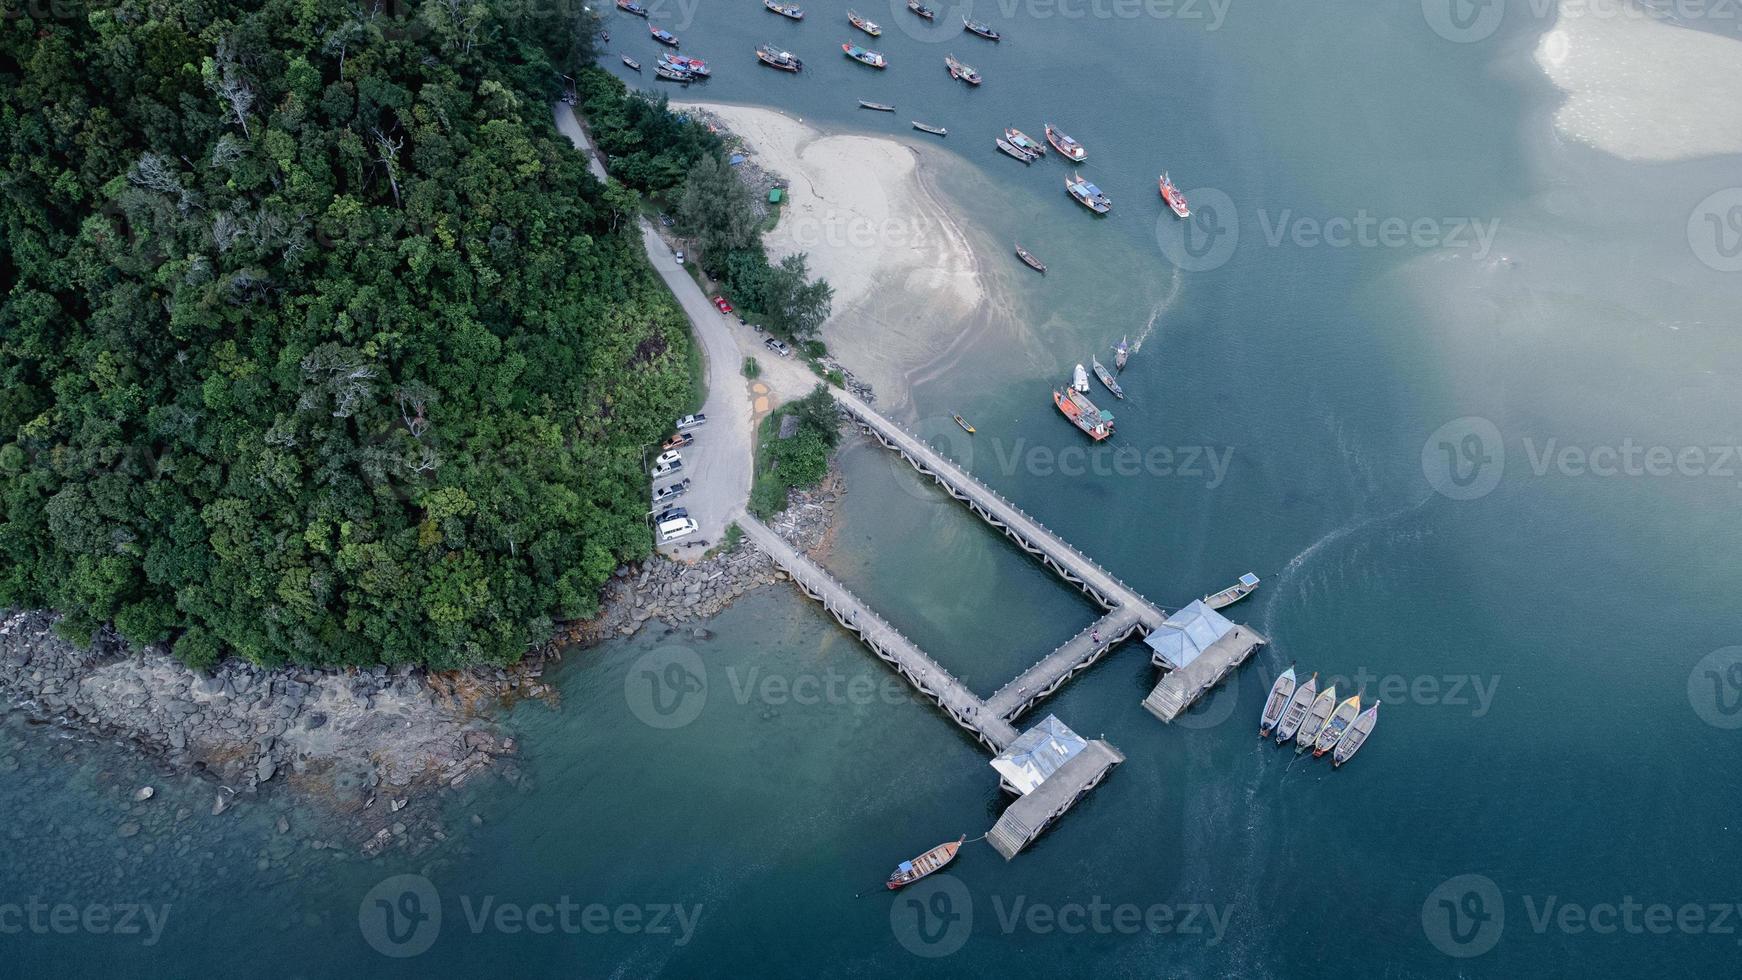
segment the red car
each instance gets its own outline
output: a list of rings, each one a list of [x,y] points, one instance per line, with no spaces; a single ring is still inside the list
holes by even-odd
[[[713,301],[715,306],[723,314],[731,314],[735,308],[722,296],[714,296]]]

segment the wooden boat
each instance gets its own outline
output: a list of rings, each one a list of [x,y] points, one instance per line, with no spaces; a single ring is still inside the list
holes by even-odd
[[[1376,724],[1376,715],[1380,702],[1376,700],[1349,728],[1335,746],[1332,757],[1333,767],[1339,767],[1355,755],[1366,741]]]
[[[649,28],[652,38],[657,42],[664,45],[675,48],[680,46],[680,43],[676,36],[665,30],[654,26],[650,24]]]
[[[956,423],[969,434],[976,434],[976,428],[970,424],[959,414],[954,414],[953,418]]]
[[[1336,687],[1332,684],[1319,693],[1304,718],[1296,735],[1296,754],[1302,753],[1313,747],[1318,734],[1330,717],[1336,705]]]
[[[1317,694],[1317,676],[1316,671],[1307,682],[1297,687],[1282,715],[1275,731],[1275,741],[1280,745],[1295,736]]]
[[[1055,406],[1078,428],[1096,442],[1104,441],[1113,433],[1113,415],[1099,409],[1085,395],[1070,387],[1061,390],[1055,388],[1053,395]]]
[[[1004,138],[996,138],[995,143],[999,150],[1016,159],[1026,164],[1031,164],[1034,158],[1028,153]]]
[[[895,112],[895,106],[863,100],[859,100],[860,107],[872,110],[886,112]]]
[[[1044,131],[1048,142],[1064,156],[1071,161],[1080,163],[1086,160],[1086,149],[1074,139],[1046,122]]]
[[[1104,215],[1110,212],[1112,207],[1110,199],[1095,185],[1084,180],[1078,175],[1073,173],[1071,177],[1065,178],[1064,185],[1069,195],[1079,203],[1099,215]]]
[[[873,37],[879,37],[882,33],[881,27],[875,23],[853,11],[848,11],[849,22],[855,27]]]
[[[1115,348],[1115,371],[1122,371],[1127,364],[1131,351],[1128,338],[1122,337],[1121,341]]]
[[[693,78],[706,78],[711,75],[711,70],[703,59],[662,52],[659,59],[661,63],[688,73]]]
[[[661,79],[686,83],[693,79],[689,72],[668,63],[662,62],[655,65],[654,69],[656,76]]]
[[[1251,572],[1242,574],[1235,585],[1216,593],[1204,597],[1203,603],[1211,609],[1219,609],[1230,605],[1251,594],[1259,584],[1259,578]]]
[[[906,6],[911,12],[924,19],[931,20],[935,19],[935,12],[929,7],[917,0],[907,0]]]
[[[627,55],[622,55],[621,58],[623,63],[634,71],[640,72],[642,69],[641,63]]]
[[[1047,271],[1046,265],[1020,245],[1020,243],[1016,243],[1015,248],[1016,255],[1028,266],[1043,274]]]
[[[1313,755],[1316,759],[1331,751],[1360,712],[1361,706],[1361,696],[1359,693],[1340,703],[1315,740]]]
[[[1122,400],[1124,396],[1122,389],[1110,371],[1096,359],[1092,358],[1092,367],[1098,379],[1118,398]]]
[[[965,839],[964,835],[956,841],[939,845],[910,861],[903,861],[889,877],[886,883],[888,889],[897,890],[943,868],[953,860]]]
[[[1169,175],[1165,173],[1158,178],[1159,190],[1161,196],[1178,218],[1187,219],[1191,217],[1189,206],[1184,194],[1173,183]]]
[[[841,47],[846,56],[860,63],[879,69],[887,68],[887,60],[883,54],[851,43],[843,43]]]
[[[1016,128],[1007,128],[1004,132],[1004,138],[1018,147],[1028,152],[1036,158],[1044,156],[1047,151],[1046,144],[1035,140]]]
[[[1259,738],[1267,738],[1276,727],[1295,692],[1297,681],[1293,664],[1274,682],[1262,711]]]
[[[936,127],[916,121],[912,121],[913,128],[929,133],[940,136],[947,136],[947,129],[943,127]]]
[[[1001,34],[987,24],[970,20],[964,16],[963,21],[964,30],[986,39],[994,41],[1001,41]]]
[[[639,3],[634,0],[616,0],[616,5],[618,9],[636,16],[645,17],[649,17],[649,11]]]
[[[795,4],[777,2],[777,0],[764,0],[765,9],[793,20],[802,20],[805,12]]]
[[[755,50],[759,61],[766,65],[785,71],[796,73],[802,70],[803,65],[801,60],[789,52],[778,49],[771,45],[762,45]]]
[[[946,56],[946,66],[951,77],[963,81],[971,86],[977,86],[981,84],[982,78],[974,68],[961,62],[951,54]]]

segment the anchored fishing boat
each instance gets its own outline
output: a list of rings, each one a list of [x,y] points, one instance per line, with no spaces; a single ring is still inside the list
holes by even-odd
[[[1046,123],[1044,131],[1048,142],[1064,156],[1071,161],[1080,163],[1086,160],[1086,149],[1076,140],[1054,127],[1050,123]]]
[[[1317,676],[1316,671],[1307,682],[1297,687],[1281,717],[1275,731],[1275,740],[1278,746],[1295,736],[1317,694]]]
[[[1211,609],[1219,609],[1230,605],[1251,594],[1258,587],[1260,579],[1251,572],[1242,574],[1235,585],[1216,593],[1204,597],[1203,603]]]
[[[928,6],[916,0],[907,0],[906,6],[911,12],[920,17],[927,20],[931,20],[935,19],[935,12]]]
[[[980,75],[973,67],[962,63],[951,54],[946,56],[946,66],[951,77],[963,81],[972,86],[977,86],[981,84],[982,80]]]
[[[913,128],[919,130],[939,136],[947,136],[947,129],[944,127],[933,126],[916,121],[912,121]]]
[[[1112,432],[1111,416],[1095,407],[1084,395],[1071,388],[1062,390],[1054,389],[1053,396],[1055,406],[1078,428],[1096,442],[1104,441]]]
[[[954,414],[953,419],[963,430],[970,434],[975,434],[976,430],[974,426],[969,423],[959,414]]]
[[[621,10],[636,16],[645,17],[649,17],[649,11],[635,0],[616,0],[616,6]]]
[[[1034,157],[1024,150],[1004,138],[996,138],[995,144],[999,150],[1027,165],[1033,163]]]
[[[1317,758],[1332,750],[1356,717],[1360,712],[1361,695],[1358,693],[1340,704],[1317,736],[1314,747],[1313,756]]]
[[[1097,214],[1104,215],[1110,212],[1112,207],[1110,199],[1095,185],[1083,180],[1077,173],[1064,180],[1065,190],[1079,203]]]
[[[1366,741],[1376,724],[1376,715],[1380,702],[1376,702],[1361,714],[1337,743],[1332,756],[1333,767],[1339,767],[1355,755]]]
[[[887,68],[887,62],[884,54],[849,43],[843,43],[841,47],[847,57],[866,65],[879,69]]]
[[[802,61],[789,52],[779,49],[771,45],[761,45],[756,50],[757,59],[764,64],[781,70],[796,73],[800,71],[803,66]]]
[[[1297,755],[1313,747],[1319,732],[1324,726],[1334,710],[1336,703],[1336,687],[1332,684],[1319,693],[1306,714],[1296,735],[1296,751]]]
[[[849,22],[856,28],[873,37],[881,37],[882,30],[880,26],[866,18],[853,11],[848,11]]]
[[[674,48],[679,47],[679,41],[676,36],[665,30],[654,26],[650,24],[649,28],[652,39],[661,44]]]
[[[1024,248],[1020,243],[1016,243],[1015,248],[1016,255],[1028,266],[1043,274],[1047,271],[1046,265]]]
[[[877,111],[888,112],[895,112],[895,107],[891,105],[863,100],[859,100],[859,105],[863,108]]]
[[[1004,132],[1004,138],[1012,144],[1038,158],[1046,154],[1046,145],[1015,128],[1007,128]]]
[[[888,878],[886,885],[889,890],[897,890],[943,868],[953,860],[965,839],[964,834],[958,841],[939,845],[910,861],[903,861]]]
[[[1001,40],[1001,34],[990,26],[981,22],[973,21],[964,16],[963,21],[964,30],[988,40],[997,41]]]
[[[1086,394],[1089,389],[1088,375],[1083,365],[1079,363],[1074,368],[1071,386],[1075,391]]]
[[[642,69],[641,63],[627,55],[621,55],[622,62],[628,67],[635,71],[640,72]]]
[[[1185,197],[1172,182],[1168,174],[1164,173],[1159,179],[1159,186],[1160,194],[1163,199],[1177,216],[1182,219],[1190,218],[1191,213]]]
[[[1128,362],[1131,351],[1127,338],[1122,337],[1121,341],[1115,348],[1115,370],[1122,371]]]
[[[692,80],[690,73],[683,69],[662,61],[654,66],[656,77],[664,80],[681,82],[686,84]]]
[[[711,75],[711,71],[706,62],[701,59],[677,54],[661,53],[659,62],[683,71],[696,78],[706,78]]]
[[[1094,372],[1099,380],[1118,398],[1122,400],[1124,396],[1123,390],[1109,370],[1096,359],[1092,358],[1092,364]]]
[[[1281,719],[1284,711],[1289,705],[1297,687],[1297,680],[1293,664],[1274,682],[1262,712],[1259,733],[1260,738],[1268,738]]]
[[[805,12],[795,4],[780,3],[775,0],[764,0],[765,9],[793,20],[802,20]]]

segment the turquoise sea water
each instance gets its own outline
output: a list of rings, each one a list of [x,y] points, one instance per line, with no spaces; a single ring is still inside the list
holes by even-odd
[[[1454,44],[1431,30],[1420,6],[1287,2],[1186,18],[1183,8],[975,3],[1007,41],[913,34],[906,11],[867,1],[893,67],[878,75],[841,57],[845,3],[819,0],[793,25],[748,2],[655,10],[716,75],[684,97],[772,105],[826,127],[890,133],[925,146],[928,175],[970,224],[1013,316],[916,386],[909,418],[988,481],[1157,601],[1172,607],[1256,570],[1264,587],[1229,613],[1272,643],[1184,722],[1164,727],[1138,706],[1156,676],[1142,647],[1123,647],[1044,706],[1082,734],[1107,737],[1129,757],[1100,789],[1015,862],[970,844],[941,883],[891,899],[878,884],[894,863],[948,838],[982,834],[1005,803],[984,753],[794,592],[766,589],[718,618],[712,640],[650,634],[571,658],[559,675],[563,708],[515,708],[529,756],[523,786],[452,803],[461,841],[432,860],[364,862],[300,849],[272,864],[270,814],[113,839],[129,761],[92,744],[74,767],[39,729],[0,726],[0,808],[0,905],[38,895],[70,903],[172,902],[159,943],[111,935],[0,933],[19,975],[256,972],[287,976],[959,975],[1318,976],[1723,975],[1736,963],[1742,797],[1726,763],[1737,751],[1737,552],[1742,463],[1719,459],[1737,431],[1739,275],[1705,265],[1703,200],[1736,183],[1734,160],[1632,165],[1556,138],[1550,117],[1559,97],[1529,60],[1540,21],[1516,15],[1484,42]],[[1088,622],[1090,607],[879,450],[857,445],[843,455],[850,487],[830,567],[983,694]],[[1267,684],[1289,661],[1385,699],[1378,733],[1356,761],[1337,773],[1253,738]],[[1123,380],[1117,456],[1088,457],[1047,396],[1071,365],[1151,327]],[[990,145],[1006,124],[1037,135],[1049,119],[1090,147],[1083,173],[1114,197],[1115,215],[1097,221],[1064,197],[1056,158],[1023,169]],[[1333,247],[1321,232],[1364,217],[1426,229],[1418,242]],[[1188,249],[1154,193],[1165,167],[1200,209]],[[701,663],[702,689],[657,704],[647,692],[666,662]],[[1589,465],[1633,445],[1686,463],[1606,476]],[[773,39],[807,61],[796,78],[757,67],[752,48]],[[642,21],[612,14],[613,48],[653,61]],[[1047,278],[999,262],[1015,237],[1048,260]],[[943,74],[950,51],[981,69],[987,84],[970,91]],[[566,898],[578,906],[573,932],[530,930]],[[434,892],[405,903],[403,882],[370,892],[397,874],[424,875]],[[948,141],[917,143],[910,117],[949,126]],[[981,429],[965,442],[938,421],[959,410]],[[894,117],[856,110],[858,97],[897,104]]]

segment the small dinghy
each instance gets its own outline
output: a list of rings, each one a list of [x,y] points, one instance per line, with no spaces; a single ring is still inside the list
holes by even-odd
[[[889,112],[895,112],[895,107],[891,105],[863,100],[859,100],[858,104],[863,108],[876,111]]]
[[[925,132],[940,136],[947,136],[948,130],[943,127],[933,126],[916,121],[912,121],[912,128]]]
[[[642,69],[641,63],[627,55],[621,55],[622,61],[626,66],[635,71],[640,72]]]
[[[1023,262],[1031,268],[1043,274],[1047,271],[1047,266],[1018,243],[1015,246],[1015,253]]]
[[[955,422],[965,431],[969,434],[975,434],[976,430],[974,426],[969,423],[959,414],[952,415]]]

